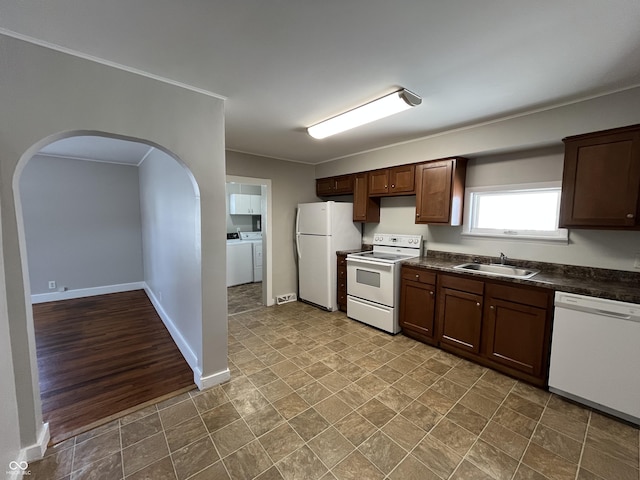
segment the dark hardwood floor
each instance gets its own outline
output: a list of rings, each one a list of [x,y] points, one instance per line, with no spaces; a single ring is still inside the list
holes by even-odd
[[[193,388],[193,374],[143,290],[33,305],[35,332],[42,404],[44,420],[50,423],[51,445],[95,426],[135,407],[166,396],[173,392]]]

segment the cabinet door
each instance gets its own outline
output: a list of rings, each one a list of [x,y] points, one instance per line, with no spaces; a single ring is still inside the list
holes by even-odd
[[[250,213],[253,215],[260,215],[261,213],[261,205],[262,197],[259,195],[250,195]]]
[[[402,328],[418,334],[422,337],[433,338],[434,334],[435,296],[435,285],[425,284],[414,281],[404,280],[403,278],[401,285],[400,314],[399,320]]]
[[[334,178],[335,186],[334,194],[341,194],[339,195],[348,194],[353,194],[353,175],[343,175]]]
[[[640,130],[582,137],[575,140],[566,139],[562,192],[560,225],[564,227],[632,227],[638,224],[640,179]]]
[[[353,175],[354,189],[354,193],[353,222],[379,222],[380,216],[380,200],[378,199],[369,197],[368,190],[369,185],[368,182],[368,173],[364,172]]]
[[[382,169],[369,172],[369,195],[383,195],[389,193],[389,169]]]
[[[316,180],[316,192],[317,196],[328,196],[333,194],[335,186],[335,180],[332,176],[328,178],[322,178]]]
[[[457,226],[462,224],[465,179],[466,173],[466,159],[461,158],[450,159],[423,163],[416,166],[416,214],[415,223],[442,224]]]
[[[390,185],[389,190],[390,193],[395,194],[403,193],[408,194],[415,192],[415,165],[408,165],[404,166],[394,167],[390,169],[389,178]]]
[[[440,344],[450,346],[473,353],[479,353],[480,349],[481,326],[482,320],[482,305],[483,299],[482,295],[464,292],[448,288],[441,288],[438,292],[438,332]]]
[[[251,198],[250,200],[251,195],[245,194],[231,194],[230,197],[229,213],[239,215],[247,215],[251,214]]]
[[[546,374],[543,367],[547,349],[545,345],[547,318],[547,309],[540,308],[488,297],[484,320],[484,339],[483,354],[493,361],[534,376],[541,377]]]

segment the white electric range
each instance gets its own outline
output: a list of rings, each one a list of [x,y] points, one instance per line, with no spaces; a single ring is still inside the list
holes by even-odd
[[[373,250],[351,254],[347,255],[347,316],[351,318],[393,334],[399,333],[400,329],[398,320],[399,310],[400,284],[400,262],[409,258],[420,257],[422,250],[422,235],[374,234]]]

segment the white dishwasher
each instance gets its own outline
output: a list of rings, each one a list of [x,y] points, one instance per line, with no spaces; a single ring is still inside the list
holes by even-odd
[[[640,425],[640,305],[561,292],[556,292],[549,377],[549,390],[557,394],[582,403]]]

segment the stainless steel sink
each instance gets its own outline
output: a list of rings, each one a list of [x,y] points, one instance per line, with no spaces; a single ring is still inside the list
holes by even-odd
[[[465,263],[454,267],[454,269],[491,275],[505,277],[528,279],[540,272],[537,270],[525,269],[509,265],[493,264]]]

